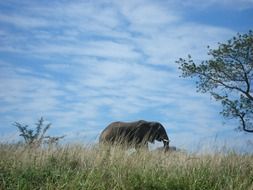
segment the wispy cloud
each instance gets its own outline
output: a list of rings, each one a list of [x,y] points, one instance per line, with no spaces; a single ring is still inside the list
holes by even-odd
[[[47,20],[39,18],[33,18],[28,16],[14,15],[9,15],[1,14],[0,16],[0,20],[2,23],[14,25],[15,27],[19,27],[25,29],[30,28],[28,29],[35,28],[36,28],[48,26],[49,22]]]
[[[220,8],[238,10],[243,10],[248,9],[253,7],[253,1],[251,0],[211,0],[207,1],[197,0],[186,0],[184,1],[178,1],[176,2],[174,1],[175,4],[180,4],[178,5],[189,7],[193,7],[199,9],[205,9],[216,6],[219,6]]]

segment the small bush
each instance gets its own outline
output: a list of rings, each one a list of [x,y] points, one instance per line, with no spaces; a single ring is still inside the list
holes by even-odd
[[[43,117],[41,117],[36,124],[36,128],[34,129],[29,128],[29,126],[27,125],[23,125],[17,122],[16,121],[13,125],[17,127],[20,133],[19,137],[20,136],[24,138],[25,144],[31,147],[35,147],[35,148],[40,146],[44,143],[48,144],[50,147],[54,145],[58,144],[59,140],[65,137],[65,136],[54,137],[50,136],[45,136],[46,133],[51,126],[51,123],[48,124],[44,126],[44,121]]]

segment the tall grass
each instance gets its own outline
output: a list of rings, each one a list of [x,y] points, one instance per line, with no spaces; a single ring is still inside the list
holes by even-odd
[[[4,145],[2,144],[0,148],[0,189],[96,189],[101,190],[106,189],[124,189],[129,190],[134,189],[138,190],[143,189],[221,189],[238,189],[248,190],[253,189],[253,155],[238,155],[234,153],[222,154],[196,155],[177,152],[166,153],[141,151],[131,154],[119,147],[110,148],[106,147],[99,148],[95,147],[85,147],[78,145],[67,146],[50,149],[31,149],[20,146]]]

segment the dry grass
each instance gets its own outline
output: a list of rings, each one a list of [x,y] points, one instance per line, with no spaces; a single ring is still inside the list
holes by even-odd
[[[128,189],[212,189],[253,189],[253,155],[239,155],[234,153],[222,154],[221,153],[206,155],[195,155],[177,152],[167,153],[141,151],[137,153],[130,154],[119,147],[115,147],[110,150],[106,147],[99,148],[95,147],[85,147],[78,145],[72,145],[50,149],[29,149],[22,146],[4,145],[2,144],[0,148],[0,189]]]

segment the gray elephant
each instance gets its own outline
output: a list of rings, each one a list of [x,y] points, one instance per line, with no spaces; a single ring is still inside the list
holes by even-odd
[[[114,122],[108,125],[102,132],[99,139],[99,143],[119,144],[129,146],[127,147],[131,146],[137,149],[141,147],[145,147],[148,148],[148,142],[154,143],[155,140],[159,141],[163,141],[165,151],[169,150],[169,139],[166,132],[164,127],[158,122],[149,122],[142,120],[138,120],[140,121],[130,122]]]

